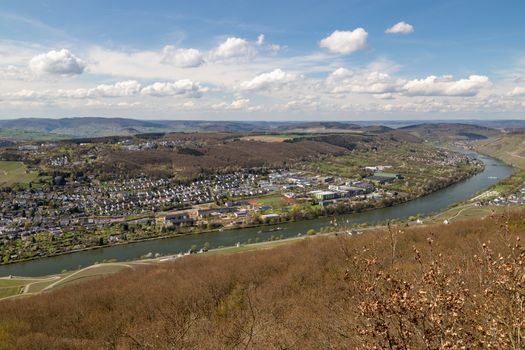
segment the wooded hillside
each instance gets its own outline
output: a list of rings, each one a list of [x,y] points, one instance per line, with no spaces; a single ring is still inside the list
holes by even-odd
[[[304,239],[300,243],[264,250],[227,255],[193,256],[152,267],[146,267],[64,288],[51,293],[29,298],[0,302],[0,349],[315,349],[392,348],[399,349],[478,348],[521,349],[525,344],[525,251],[522,243],[525,238],[525,211],[519,211],[501,216],[446,225],[412,228],[392,227],[390,231],[379,231],[352,237],[345,235]]]

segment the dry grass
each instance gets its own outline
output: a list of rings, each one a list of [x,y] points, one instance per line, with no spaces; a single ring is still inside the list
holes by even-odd
[[[251,251],[237,254],[191,257],[155,266],[146,266],[105,278],[62,288],[53,292],[30,298],[0,302],[0,349],[344,349],[413,349],[478,348],[519,349],[525,347],[525,251],[521,243],[525,236],[525,211],[491,217],[484,220],[464,221],[447,225],[412,228],[391,227],[389,232],[373,232],[355,237],[326,237],[314,238],[268,250]]]

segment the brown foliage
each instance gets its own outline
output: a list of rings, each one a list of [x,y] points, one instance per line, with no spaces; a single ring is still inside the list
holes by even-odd
[[[106,173],[117,173],[134,174],[147,173],[151,175],[157,175],[168,176],[176,174],[191,178],[206,172],[211,172],[221,170],[233,170],[241,168],[247,168],[267,166],[269,167],[289,165],[295,162],[310,160],[329,155],[342,155],[346,149],[326,143],[313,141],[303,141],[295,143],[271,143],[237,140],[228,142],[215,144],[194,149],[198,154],[190,154],[173,150],[151,150],[135,151],[113,150],[105,155],[102,163],[98,165]]]
[[[400,349],[493,348],[520,349],[525,345],[525,252],[520,240],[525,238],[525,221],[523,211],[480,221],[469,221],[450,225],[404,229],[392,227],[389,234],[381,231],[350,238],[345,236],[309,238],[297,243],[272,249],[230,255],[195,256],[71,286],[40,296],[0,303],[0,349],[291,349],[342,349],[355,348],[368,349],[389,348]]]

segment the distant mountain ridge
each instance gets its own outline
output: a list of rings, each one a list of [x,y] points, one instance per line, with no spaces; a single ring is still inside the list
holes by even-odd
[[[414,135],[428,140],[457,139],[482,139],[499,133],[498,129],[525,126],[525,121],[515,120],[502,121],[498,127],[498,121],[479,121],[479,123],[462,121],[458,122],[422,122],[412,121],[412,125],[407,121],[321,121],[317,122],[301,121],[223,121],[201,120],[143,120],[127,118],[99,117],[73,117],[60,119],[44,118],[27,118],[0,120],[0,140],[37,140],[44,139],[43,135],[62,139],[67,138],[83,138],[113,136],[130,136],[138,134],[180,132],[213,132],[246,133],[258,132],[273,133],[300,132],[358,132],[379,133],[388,132],[396,129],[409,132]]]
[[[413,135],[425,140],[432,141],[441,141],[468,140],[479,140],[484,139],[501,134],[501,131],[492,128],[472,124],[456,123],[421,123],[423,124],[418,124],[401,127],[397,130],[402,130],[410,133]]]
[[[356,124],[345,122],[320,122],[310,123],[300,122],[230,121],[186,120],[153,120],[149,121],[125,118],[82,117],[53,119],[49,118],[24,118],[8,120],[0,120],[0,128],[5,130],[18,130],[27,132],[52,134],[77,138],[133,135],[146,133],[171,132],[229,132],[238,133],[261,132],[280,132],[295,129],[315,128],[349,130],[363,128]]]
[[[81,117],[79,118],[63,118],[59,119],[41,118],[25,118],[10,120],[0,120],[0,128],[22,130],[32,132],[57,134],[60,135],[67,135],[73,137],[91,137],[102,136],[125,135],[164,129],[164,125],[153,122],[123,118]]]

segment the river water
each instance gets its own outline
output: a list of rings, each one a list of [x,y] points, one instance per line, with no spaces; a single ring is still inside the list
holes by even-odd
[[[212,249],[223,246],[232,246],[238,243],[255,242],[257,238],[261,241],[269,239],[272,235],[286,238],[303,234],[310,229],[318,230],[329,225],[334,218],[328,218],[324,217],[313,220],[280,224],[282,230],[273,232],[258,232],[268,230],[272,227],[238,229],[219,232],[212,232],[171,238],[146,241],[79,252],[0,266],[0,277],[9,275],[20,276],[41,276],[59,273],[65,270],[73,270],[106,260],[115,259],[119,261],[134,260],[148,253],[173,254],[188,251],[192,246],[203,247],[206,241]],[[460,202],[471,197],[478,192],[484,190],[512,174],[512,168],[496,159],[475,153],[468,153],[477,157],[485,163],[484,171],[470,178],[418,199],[391,207],[359,213],[337,216],[337,222],[346,225],[362,223],[372,224],[397,218],[402,219],[418,214],[427,215],[438,212],[455,203]]]

